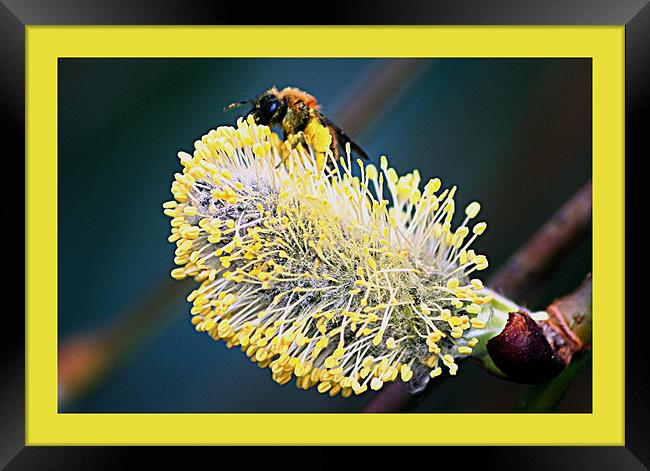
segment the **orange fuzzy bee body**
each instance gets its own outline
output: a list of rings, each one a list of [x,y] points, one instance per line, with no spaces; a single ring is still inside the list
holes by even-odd
[[[331,150],[335,159],[341,155],[341,148],[345,153],[345,146],[348,142],[352,151],[364,159],[368,158],[367,153],[333,122],[320,112],[320,106],[313,95],[294,87],[287,87],[281,90],[273,87],[254,98],[234,103],[225,108],[225,111],[249,102],[253,107],[245,116],[251,115],[257,124],[272,126],[279,126],[283,131],[285,140],[294,146],[306,142],[316,151],[319,169],[323,164],[327,150]]]

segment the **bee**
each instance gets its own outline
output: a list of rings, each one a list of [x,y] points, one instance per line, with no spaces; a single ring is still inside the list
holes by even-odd
[[[224,108],[224,112],[248,103],[253,107],[244,117],[252,116],[257,124],[269,126],[279,126],[283,132],[283,139],[294,147],[303,144],[310,144],[315,151],[318,170],[322,169],[325,164],[326,153],[329,149],[338,161],[341,152],[345,153],[345,146],[348,142],[351,150],[360,157],[367,160],[369,155],[340,128],[322,113],[315,97],[297,88],[287,87],[281,90],[272,87],[254,98],[233,103]]]

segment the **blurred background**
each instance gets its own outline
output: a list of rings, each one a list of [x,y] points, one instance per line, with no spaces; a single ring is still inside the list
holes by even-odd
[[[315,95],[326,113],[365,148],[375,165],[384,154],[400,174],[418,167],[424,180],[439,176],[445,186],[458,185],[457,206],[480,200],[488,229],[474,248],[488,255],[491,265],[482,278],[486,279],[591,177],[591,61],[583,59],[60,59],[58,80],[59,284],[58,309],[60,412],[358,412],[374,393],[346,399],[274,384],[269,370],[261,370],[238,349],[228,350],[225,345],[193,330],[186,299],[193,282],[175,282],[169,278],[175,245],[167,242],[169,222],[160,205],[169,199],[173,175],[180,167],[176,151],[193,151],[193,141],[217,125],[232,124],[245,110],[221,111],[230,102],[255,95],[271,86],[295,85]],[[418,412],[510,412],[526,387],[493,378],[473,363],[464,362],[459,375],[442,383],[418,408]],[[556,297],[573,290],[591,268],[591,238],[586,239],[529,307],[542,308]],[[591,367],[582,370],[557,408],[558,412],[591,412]]]

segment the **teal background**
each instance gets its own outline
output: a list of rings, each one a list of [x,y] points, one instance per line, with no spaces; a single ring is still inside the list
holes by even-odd
[[[58,333],[61,344],[81,333],[106,330],[165,279],[172,268],[174,245],[167,242],[169,222],[160,205],[171,198],[169,188],[175,171],[179,169],[177,150],[191,151],[193,141],[216,125],[233,124],[240,111],[222,112],[223,105],[251,96],[271,86],[296,85],[314,94],[323,105],[325,114],[334,118],[348,106],[355,106],[354,93],[375,77],[382,64],[380,59],[59,59],[59,176],[59,292]],[[491,263],[484,280],[591,176],[591,61],[578,59],[435,59],[386,99],[386,104],[355,137],[376,164],[383,153],[400,173],[419,168],[424,180],[438,176],[447,185],[458,185],[458,207],[479,199],[489,229],[476,243],[477,249],[487,254]],[[194,331],[183,295],[167,305],[163,320],[153,323],[139,345],[91,394],[61,409],[67,412],[349,412],[359,410],[372,394],[346,399],[297,390],[293,385],[280,386],[241,353]],[[495,379],[467,361],[456,377],[444,382],[419,408],[420,412],[510,412],[524,387]],[[532,307],[539,307],[576,286],[591,267],[591,239],[587,239]],[[589,369],[579,377],[558,409],[564,412],[591,411],[591,373]]]

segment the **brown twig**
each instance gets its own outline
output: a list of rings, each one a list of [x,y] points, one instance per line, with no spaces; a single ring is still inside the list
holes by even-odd
[[[547,309],[551,322],[555,324],[561,329],[565,336],[573,345],[574,351],[579,351],[590,347],[592,330],[591,319],[592,282],[590,273],[582,284],[571,294],[554,301]]]
[[[422,398],[422,394],[415,394],[408,390],[406,384],[400,381],[395,381],[386,385],[378,392],[371,399],[364,407],[362,412],[367,413],[381,413],[400,412],[406,410],[411,410],[415,408]]]
[[[563,207],[558,210],[526,244],[519,249],[493,277],[489,283],[490,288],[518,301],[525,301],[555,272],[565,257],[588,233],[591,225],[592,203],[592,186],[589,180]],[[379,391],[366,405],[361,412],[406,412],[412,410],[433,387],[431,384],[421,392],[414,395],[405,386],[396,384]],[[556,302],[549,307],[551,317],[557,306]]]
[[[521,303],[525,303],[543,286],[545,281],[554,273],[565,258],[590,231],[592,216],[592,184],[590,180],[558,211],[550,218],[538,232],[508,260],[505,264],[492,278],[489,283],[490,288],[509,297]]]

